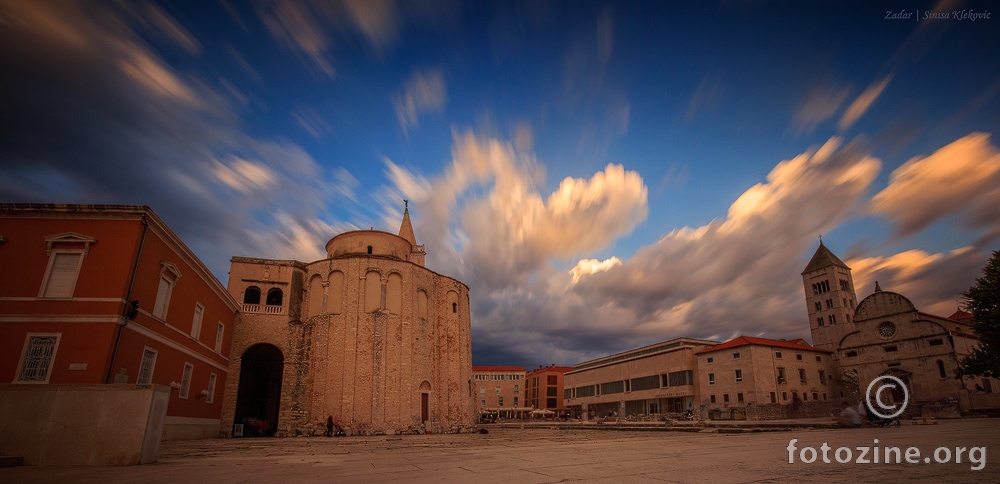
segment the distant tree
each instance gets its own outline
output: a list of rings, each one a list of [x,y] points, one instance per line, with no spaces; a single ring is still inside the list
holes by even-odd
[[[971,354],[960,361],[957,373],[962,376],[1000,377],[1000,251],[993,251],[992,256],[983,270],[983,277],[976,279],[976,283],[962,294],[965,307],[973,316],[973,330],[979,341],[978,347]]]

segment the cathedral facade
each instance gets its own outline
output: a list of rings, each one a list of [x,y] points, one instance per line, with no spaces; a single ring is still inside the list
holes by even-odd
[[[978,343],[965,312],[959,311],[947,318],[919,311],[909,299],[898,293],[883,290],[876,281],[874,292],[858,302],[850,268],[821,243],[802,274],[813,344],[817,347],[833,352],[842,394],[851,401],[861,398],[870,382],[883,375],[892,375],[905,383],[909,395],[896,388],[892,399],[899,404],[908,397],[908,413],[915,416],[956,417],[965,412],[996,408],[1000,402],[992,391],[999,386],[993,378],[959,379],[954,375],[960,360],[968,355]]]
[[[337,235],[326,244],[327,258],[313,262],[236,257],[232,258],[228,290],[242,305],[242,323],[234,328],[230,372],[221,424],[223,435],[313,435],[325,432],[328,416],[348,434],[457,432],[472,426],[475,418],[472,394],[471,333],[468,286],[459,281],[424,268],[424,246],[417,245],[407,209],[398,234],[374,230],[351,231]]]

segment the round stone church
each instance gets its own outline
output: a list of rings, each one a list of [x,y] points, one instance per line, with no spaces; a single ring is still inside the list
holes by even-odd
[[[328,416],[348,434],[458,432],[475,424],[471,387],[471,331],[468,287],[459,281],[424,268],[425,247],[417,245],[407,208],[398,235],[376,230],[351,231],[335,236],[326,245],[327,258],[314,262],[232,257],[228,290],[243,306],[235,326],[221,426],[224,435],[261,436],[315,435],[325,433]]]

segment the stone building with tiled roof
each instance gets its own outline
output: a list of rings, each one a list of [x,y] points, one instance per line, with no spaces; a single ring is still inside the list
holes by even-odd
[[[700,406],[711,413],[707,416],[754,419],[825,415],[833,401],[837,400],[834,364],[831,351],[811,346],[802,339],[790,341],[747,336],[741,336],[712,347],[696,352],[698,373],[697,382],[700,389]]]

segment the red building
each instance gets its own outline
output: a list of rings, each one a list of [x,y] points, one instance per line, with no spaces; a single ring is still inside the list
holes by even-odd
[[[542,367],[526,374],[525,399],[527,405],[536,409],[544,409],[556,412],[567,411],[564,401],[564,374],[574,368],[552,365],[547,367]]]
[[[0,309],[0,381],[29,385],[117,383],[172,385],[163,439],[218,437],[223,392],[228,372],[230,337],[239,307],[224,287],[152,210],[144,206],[17,204],[0,204]]]

